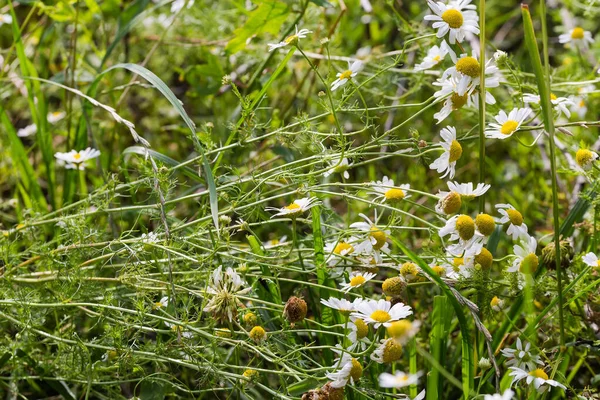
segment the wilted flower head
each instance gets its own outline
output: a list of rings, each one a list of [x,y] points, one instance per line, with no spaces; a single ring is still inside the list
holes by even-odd
[[[237,310],[242,305],[237,296],[248,293],[251,289],[250,287],[242,288],[245,284],[239,275],[229,266],[224,274],[220,265],[213,273],[208,287],[206,291],[212,295],[208,303],[204,308],[204,312],[210,312],[214,318],[221,322],[232,322],[237,315]]]

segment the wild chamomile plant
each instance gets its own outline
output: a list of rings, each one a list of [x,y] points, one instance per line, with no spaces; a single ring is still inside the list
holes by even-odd
[[[216,2],[170,0],[119,5],[101,2],[11,3],[0,7],[0,188],[0,327],[0,385],[9,398],[212,399],[447,399],[594,398],[599,374],[600,278],[598,92],[597,4],[541,1],[521,6],[496,0],[373,2],[369,0]]]

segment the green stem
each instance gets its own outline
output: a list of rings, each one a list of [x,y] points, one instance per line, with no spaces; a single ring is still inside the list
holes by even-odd
[[[87,186],[85,176],[85,169],[78,170],[79,174],[80,197],[83,199],[86,198],[88,193],[87,188]]]
[[[485,45],[486,41],[485,32],[485,0],[480,0],[479,10],[480,28],[480,77],[479,114],[479,182],[484,183],[485,177],[485,138],[486,116],[486,108],[485,67]],[[481,195],[479,198],[479,211],[483,213],[485,210],[485,195]]]

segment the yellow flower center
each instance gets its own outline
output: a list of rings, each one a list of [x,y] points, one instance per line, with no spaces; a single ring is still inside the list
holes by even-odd
[[[576,160],[578,164],[582,167],[587,167],[592,162],[594,157],[592,152],[590,150],[586,149],[579,149],[576,153]]]
[[[258,375],[258,371],[250,369],[248,369],[244,371],[243,376],[248,379],[252,379],[256,377]]]
[[[539,261],[538,256],[533,253],[531,253],[524,257],[520,264],[519,268],[520,272],[527,274],[531,274],[535,272],[537,269],[539,265]]]
[[[482,248],[481,252],[477,255],[474,258],[475,263],[480,265],[482,269],[486,269],[486,270],[491,268],[493,261],[493,257],[490,251],[485,248]]]
[[[395,277],[387,278],[382,284],[382,289],[385,294],[392,296],[396,295],[400,295],[404,289],[406,285],[402,278],[397,276]]]
[[[368,335],[369,329],[368,325],[361,319],[355,319],[354,323],[357,329],[356,328],[357,337],[358,339],[362,339],[366,337]]]
[[[445,272],[445,268],[441,266],[437,265],[433,267],[432,266],[432,270],[439,276],[443,276]]]
[[[383,310],[375,310],[370,316],[370,318],[380,323],[384,323],[390,320],[391,319],[391,315],[387,312]]]
[[[56,112],[52,112],[51,115],[54,117],[60,116],[61,114],[61,112],[59,111],[54,111]]]
[[[448,194],[442,201],[442,208],[444,213],[448,215],[453,214],[459,211],[462,205],[462,201],[461,197],[458,193],[453,191]]]
[[[80,153],[75,153],[73,157],[75,160],[78,160],[82,157]]]
[[[342,72],[339,77],[340,80],[346,79],[350,79],[352,75],[353,72],[351,70],[347,70],[343,72]]]
[[[357,275],[352,278],[349,283],[351,285],[349,286],[355,287],[359,286],[365,283],[366,279],[361,275]]]
[[[463,16],[461,12],[455,9],[449,9],[444,12],[443,12],[441,17],[443,21],[445,21],[450,27],[451,28],[455,29],[460,28],[463,24],[464,20]]]
[[[343,254],[348,254],[353,253],[354,249],[352,245],[344,242],[339,242],[336,246],[333,251],[333,253],[338,254],[342,254],[343,251],[345,253]]]
[[[516,131],[517,128],[519,124],[517,121],[513,120],[509,120],[502,124],[502,125],[500,129],[500,132],[505,135],[509,135]]]
[[[302,207],[296,203],[293,203],[289,205],[284,207],[285,209],[290,210],[298,210]]]
[[[455,257],[453,260],[453,266],[456,267],[461,267],[459,266],[464,265],[464,258],[460,257]]]
[[[255,326],[249,333],[249,337],[253,340],[257,342],[259,342],[265,339],[266,337],[266,332],[264,328],[260,326]]]
[[[470,216],[466,215],[460,215],[456,220],[455,226],[457,231],[460,238],[466,241],[470,239],[474,236],[475,228],[475,224],[473,220]]]
[[[500,299],[496,296],[494,296],[490,302],[491,307],[495,307],[496,306],[500,303]]]
[[[454,139],[451,143],[449,151],[449,162],[456,162],[461,157],[462,153],[462,147],[458,141]]]
[[[384,195],[387,200],[402,200],[405,196],[405,194],[403,190],[395,188],[386,191]]]
[[[522,214],[518,211],[514,209],[507,209],[506,211],[510,221],[513,225],[520,226],[523,222],[523,218]]]
[[[467,103],[468,99],[468,93],[465,93],[465,94],[461,96],[459,95],[455,92],[454,91],[450,98],[452,103],[452,108],[453,110],[457,110],[461,108]]]
[[[557,96],[553,93],[552,92],[550,96],[551,100],[555,101],[553,100],[557,100]]]
[[[384,363],[390,363],[396,361],[400,359],[402,355],[402,346],[394,340],[386,340],[385,346],[383,350],[382,359]]]
[[[494,232],[495,228],[495,221],[493,217],[487,214],[482,213],[477,216],[475,220],[475,223],[480,233],[486,236],[490,235]]]
[[[539,368],[530,372],[529,371],[529,375],[537,378],[541,378],[545,380],[549,380],[548,375],[541,369]]]
[[[385,232],[375,226],[372,226],[370,230],[370,236],[374,238],[377,242],[372,246],[377,250],[381,249],[385,244],[387,238]]]
[[[578,106],[581,108],[585,107],[585,102],[583,99],[579,101]]]
[[[439,55],[437,55],[433,57],[433,61],[439,62],[441,60],[441,56]]]
[[[476,58],[468,56],[462,58],[457,61],[456,66],[456,70],[461,73],[470,77],[473,78],[479,77],[481,72],[480,68],[480,64]]]
[[[404,276],[411,276],[409,275],[415,276],[418,274],[418,270],[417,266],[413,263],[407,262],[402,265],[400,269],[400,273]]]
[[[573,39],[583,39],[584,37],[584,30],[580,27],[576,27],[572,30],[571,37]]]
[[[297,40],[298,38],[298,36],[294,34],[286,38],[284,41],[287,44],[289,44]]]
[[[352,362],[352,367],[350,371],[350,375],[353,380],[356,381],[360,380],[362,376],[363,372],[363,368],[357,359],[353,358],[351,362]]]
[[[412,329],[412,322],[406,319],[403,319],[398,321],[393,322],[387,329],[388,335],[394,338],[400,338],[404,337],[409,334]]]

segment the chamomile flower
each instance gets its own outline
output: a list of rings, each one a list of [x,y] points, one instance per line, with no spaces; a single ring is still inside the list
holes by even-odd
[[[435,2],[431,0],[428,0],[429,7],[434,14],[427,15],[423,18],[428,21],[434,21],[432,27],[438,31],[436,35],[439,39],[449,33],[449,44],[453,44],[463,42],[467,33],[479,34],[478,16],[475,5],[470,4],[471,0],[459,0],[451,1],[447,4],[440,1]]]
[[[511,389],[506,389],[503,394],[496,393],[491,395],[489,394],[484,395],[484,400],[509,400],[513,399],[514,393]]]
[[[398,342],[403,345],[405,344],[413,337],[418,333],[421,324],[419,320],[411,321],[406,319],[402,319],[392,323],[387,328],[387,332],[388,336],[392,338]]]
[[[337,79],[332,82],[331,87],[331,91],[333,91],[340,87],[344,85],[354,77],[356,76],[363,66],[362,62],[356,59],[352,64],[348,63],[348,69],[336,75]]]
[[[355,311],[350,315],[353,317],[362,319],[369,324],[373,324],[375,329],[382,325],[386,327],[390,326],[392,322],[405,318],[413,313],[411,307],[400,302],[393,305],[388,301],[382,299],[380,300],[364,300],[355,306]]]
[[[597,255],[592,252],[590,252],[585,255],[584,255],[582,259],[585,264],[592,267],[600,267],[600,261]]]
[[[440,46],[435,45],[429,49],[427,54],[421,63],[415,65],[414,70],[417,71],[423,71],[432,68],[442,62],[449,53],[453,59],[457,58],[454,52],[450,47],[444,39]]]
[[[527,239],[529,237],[528,232],[528,228],[524,221],[522,214],[518,211],[510,204],[497,204],[496,207],[498,211],[503,217],[498,220],[499,223],[503,224],[511,222],[507,230],[507,234],[512,236],[512,240],[516,240],[520,237]]]
[[[344,282],[341,286],[341,290],[347,293],[351,290],[362,286],[376,276],[376,274],[368,272],[353,271],[350,275],[348,282]]]
[[[592,168],[593,164],[598,158],[598,154],[595,152],[588,149],[580,148],[576,153],[575,159],[578,165],[585,171],[586,171]]]
[[[450,75],[438,79],[433,85],[441,87],[441,89],[435,92],[433,96],[439,101],[445,99],[442,109],[433,115],[438,125],[445,119],[454,111],[461,109],[465,106],[478,109],[479,103],[479,94],[477,89],[473,88],[465,93],[461,94],[458,93],[461,78],[459,74],[454,74],[454,76]],[[486,78],[486,95],[485,100],[487,104],[496,104],[494,96],[490,93],[488,83],[495,87],[499,85],[499,81],[495,78],[488,81]]]
[[[357,222],[350,225],[350,228],[356,229],[362,231],[363,235],[358,240],[354,247],[356,254],[365,255],[374,257],[375,261],[378,263],[382,262],[381,252],[386,252],[389,247],[387,240],[390,234],[390,230],[385,230],[379,227],[374,223],[365,215],[361,213],[360,215],[366,222]]]
[[[345,257],[350,255],[350,254],[354,253],[355,249],[353,245],[359,238],[353,237],[346,241],[342,241],[342,240],[326,243],[324,247],[325,254],[328,254],[327,263],[331,266],[343,261]]]
[[[539,264],[539,260],[536,254],[537,242],[534,237],[529,237],[524,239],[522,244],[513,245],[513,251],[516,257],[511,265],[508,269],[508,272],[519,272],[527,274],[533,274],[537,269]]]
[[[555,111],[558,115],[565,114],[566,118],[570,118],[571,114],[569,107],[573,105],[573,102],[567,98],[563,97],[557,97],[555,94],[551,93],[550,98],[551,98],[551,102]],[[540,104],[540,95],[526,94],[522,97],[524,102],[530,104]]]
[[[339,311],[343,314],[348,315],[355,310],[355,306],[359,303],[357,302],[351,302],[345,299],[340,299],[331,297],[327,300],[321,298],[321,303],[326,306]]]
[[[570,45],[577,49],[587,49],[594,41],[591,32],[587,31],[580,27],[575,27],[568,32],[560,35],[559,37],[559,41],[561,44]]]
[[[496,123],[491,123],[488,129],[485,130],[485,137],[488,138],[505,139],[509,137],[519,129],[522,124],[532,111],[530,108],[514,108],[507,115],[505,111],[501,110],[499,112],[495,117]]]
[[[507,359],[506,364],[508,366],[515,367],[521,369],[534,370],[539,367],[536,365],[543,365],[543,363],[538,355],[534,355],[530,350],[531,344],[525,341],[525,347],[519,338],[517,338],[516,349],[505,349],[501,350],[502,355]]]
[[[296,25],[296,33],[287,37],[287,38],[282,41],[278,43],[272,44],[268,44],[268,51],[270,52],[276,49],[288,46],[288,45],[297,43],[299,39],[305,39],[309,33],[312,33],[312,31],[305,29],[298,30],[298,28]]]
[[[379,386],[383,388],[400,388],[418,384],[419,374],[407,374],[401,371],[397,371],[395,374],[385,373],[380,374],[378,379],[379,381]]]
[[[442,178],[449,176],[450,179],[454,178],[457,159],[458,161],[462,155],[462,147],[456,138],[457,136],[455,127],[449,126],[442,129],[440,133],[443,140],[440,144],[444,151],[434,162],[429,165],[429,169],[434,169],[439,173],[443,173]]]
[[[373,188],[377,195],[374,200],[381,200],[382,203],[387,202],[396,202],[412,197],[406,191],[411,189],[409,184],[403,184],[396,187],[394,185],[394,181],[390,179],[386,176],[384,176],[382,181],[372,182],[370,184]]]
[[[12,20],[12,16],[9,14],[0,14],[0,26],[4,25],[5,24],[11,24],[13,19]]]
[[[363,372],[363,368],[358,359],[354,358],[348,353],[343,353],[341,357],[335,360],[333,368],[337,371],[326,374],[327,378],[331,380],[331,387],[338,388],[346,386],[348,383],[355,384],[362,376]]]
[[[269,240],[265,242],[263,242],[263,246],[266,250],[267,249],[273,248],[279,245],[284,244],[287,239],[287,235],[283,235],[283,236]]]
[[[30,124],[23,128],[20,128],[17,132],[17,136],[20,137],[28,137],[36,133],[37,132],[37,128],[36,124]]]
[[[380,344],[373,352],[370,356],[371,360],[381,364],[387,364],[392,363],[399,360],[402,356],[403,348],[402,350],[402,345],[392,338],[380,340]]]
[[[66,116],[66,112],[62,111],[55,111],[57,112],[48,113],[47,116],[47,121],[52,124],[55,124],[61,120]]]
[[[486,193],[491,188],[490,184],[478,183],[475,188],[473,182],[461,183],[449,181],[447,184],[450,191],[439,191],[437,195],[439,199],[435,208],[437,212],[448,215],[458,212],[461,208],[463,199],[469,201]]]
[[[289,205],[281,208],[267,207],[266,210],[269,211],[279,211],[271,217],[273,218],[279,216],[286,216],[291,218],[295,218],[302,214],[311,208],[319,204],[320,203],[316,197],[307,197],[296,200]]]
[[[238,308],[242,307],[243,305],[237,296],[246,294],[251,291],[252,287],[243,287],[247,284],[240,278],[242,277],[229,266],[224,272],[222,266],[220,266],[213,271],[209,284],[206,291],[211,297],[202,311],[211,313],[216,320],[223,322],[227,321],[231,322],[236,318]]]
[[[452,275],[454,271],[452,266],[448,264],[444,263],[440,263],[433,261],[435,262],[430,263],[429,266],[433,271],[434,273],[440,277],[445,278],[449,276],[447,275]]]
[[[371,342],[368,336],[369,330],[369,326],[361,319],[356,318],[347,324],[350,331],[348,335],[348,338],[351,344],[348,346],[348,350],[353,352],[358,351],[364,351],[370,346]]]
[[[504,305],[504,301],[496,296],[495,296],[491,299],[490,304],[491,309],[497,312],[499,312],[503,309]]]
[[[469,216],[464,214],[459,215],[456,215],[447,220],[446,224],[439,230],[439,236],[442,237],[450,235],[450,241],[458,241],[458,243],[450,246],[448,246],[448,251],[455,255],[462,255],[464,252],[466,256],[478,254],[483,246],[486,237],[476,230],[475,220]]]
[[[101,154],[99,150],[93,149],[89,147],[84,150],[80,151],[72,150],[67,153],[63,153],[59,152],[55,153],[55,158],[57,158],[60,164],[65,165],[65,168],[70,169],[74,169],[85,170],[85,162],[92,159],[97,157]]]
[[[154,304],[154,308],[157,309],[163,308],[167,308],[169,303],[169,299],[166,295],[159,300],[159,301]]]
[[[330,168],[322,176],[327,177],[335,173],[340,173],[345,179],[349,179],[349,174],[347,170],[353,165],[349,163],[348,159],[344,157],[341,159],[341,161],[339,157],[332,159],[328,161]]]
[[[560,383],[554,380],[550,379],[543,369],[539,368],[529,371],[529,372],[520,368],[516,367],[509,367],[512,372],[508,375],[513,377],[512,385],[524,379],[528,386],[532,384],[539,393],[543,393],[547,390],[549,386],[562,388],[562,389],[566,390],[566,387]]]
[[[471,57],[466,54],[462,54],[453,67],[447,69],[442,76],[442,80],[450,76],[454,77],[457,82],[456,92],[460,97],[466,94],[470,94],[480,85],[481,66],[475,51]],[[485,69],[485,88],[499,87],[499,68],[495,65],[493,57],[486,62]]]

